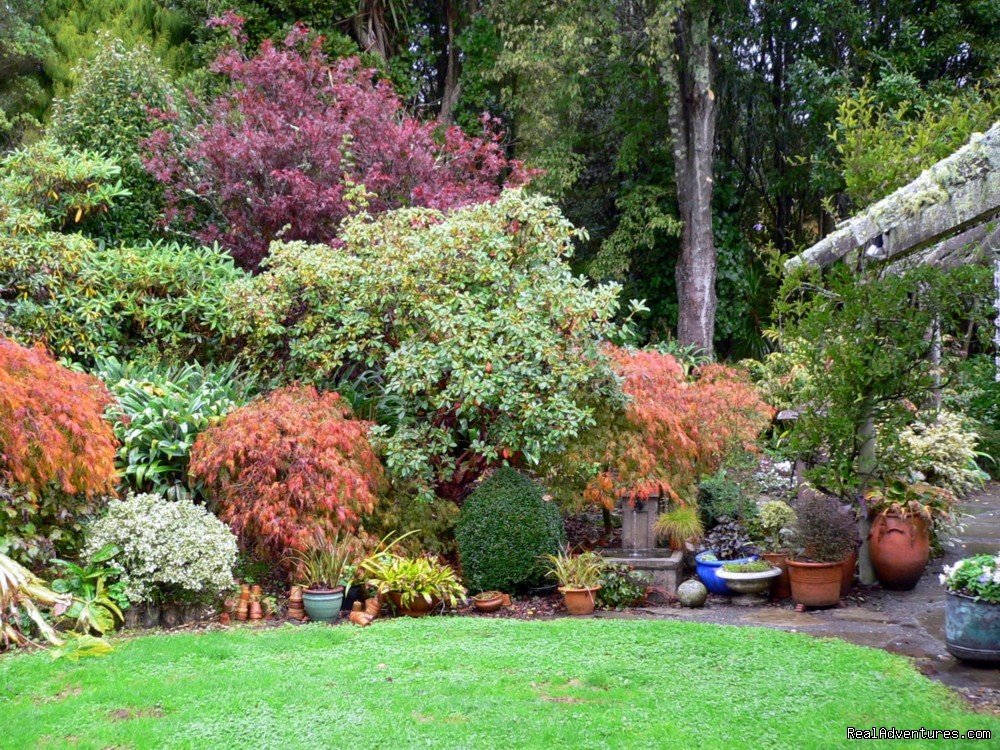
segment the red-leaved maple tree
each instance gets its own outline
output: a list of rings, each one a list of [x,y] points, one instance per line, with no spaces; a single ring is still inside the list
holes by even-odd
[[[116,481],[115,459],[116,441],[110,424],[102,416],[112,397],[101,382],[92,376],[67,369],[54,360],[41,346],[27,348],[0,336],[0,481],[38,496],[53,488],[67,494],[90,497],[113,491]]]
[[[496,198],[504,184],[523,184],[530,175],[519,162],[508,159],[494,124],[485,116],[483,137],[470,137],[457,127],[444,127],[409,116],[391,84],[353,58],[329,61],[321,51],[320,41],[299,24],[280,45],[266,40],[252,58],[241,51],[242,19],[231,12],[215,24],[229,26],[238,44],[220,54],[211,69],[229,79],[229,89],[205,107],[196,103],[192,110],[203,113],[204,120],[192,130],[177,126],[178,113],[158,112],[165,124],[146,141],[146,168],[165,186],[168,224],[183,226],[204,243],[219,242],[246,268],[256,269],[274,238],[326,243],[336,239],[342,219],[361,210],[376,213],[406,205],[445,209]]]
[[[280,389],[229,414],[221,423],[200,434],[191,451],[190,475],[203,483],[210,498],[217,502],[220,519],[229,524],[245,549],[272,561],[285,560],[288,553],[305,551],[318,537],[334,538],[340,531],[356,532],[362,515],[373,511],[384,477],[383,468],[368,439],[369,423],[352,418],[351,409],[338,393],[319,393],[314,387],[297,385]]]
[[[608,350],[616,370],[623,379],[623,388],[630,400],[624,418],[610,426],[599,455],[594,457],[602,469],[590,482],[585,491],[586,500],[611,507],[619,497],[665,496],[677,502],[689,501],[700,478],[717,471],[729,451],[738,448],[752,449],[753,442],[770,420],[773,410],[762,400],[754,387],[741,372],[717,363],[700,367],[692,378],[687,376],[675,357],[649,350],[632,350],[612,347]]]

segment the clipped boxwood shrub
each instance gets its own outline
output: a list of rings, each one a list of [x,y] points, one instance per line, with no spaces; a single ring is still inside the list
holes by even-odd
[[[512,592],[540,582],[545,568],[539,556],[557,552],[565,539],[563,523],[556,504],[543,500],[543,489],[536,483],[512,469],[504,467],[499,470],[480,485],[465,501],[458,519],[455,532],[464,576],[471,591],[497,590]]]

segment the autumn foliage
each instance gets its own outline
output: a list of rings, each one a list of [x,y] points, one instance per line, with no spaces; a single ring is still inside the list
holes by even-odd
[[[166,187],[168,223],[187,226],[204,243],[220,242],[245,268],[256,268],[279,233],[285,239],[324,243],[336,239],[342,219],[363,209],[374,214],[406,205],[444,209],[495,199],[505,181],[516,186],[529,177],[521,164],[507,158],[498,132],[485,120],[483,137],[470,137],[457,127],[444,128],[409,116],[391,84],[353,58],[329,61],[321,50],[321,41],[299,24],[281,44],[265,41],[251,58],[237,46],[222,52],[211,68],[229,80],[230,88],[208,105],[195,104],[204,119],[192,130],[173,127],[178,113],[160,113],[165,123],[147,142],[147,170]],[[229,26],[240,43],[242,18],[230,12],[216,24]]]
[[[305,550],[320,534],[331,538],[342,530],[355,532],[363,514],[373,511],[383,478],[383,469],[368,440],[369,423],[353,419],[348,405],[337,393],[320,393],[313,387],[296,385],[280,389],[231,413],[218,425],[201,434],[192,448],[190,470],[192,478],[203,483],[210,497],[218,503],[219,518],[229,524],[245,549],[275,562],[284,559],[289,552]]]
[[[0,336],[0,482],[38,495],[53,487],[67,494],[90,497],[113,490],[116,481],[115,460],[116,441],[110,424],[103,419],[103,412],[112,399],[101,382],[91,376],[70,370],[60,365],[42,347],[26,348]]]
[[[759,433],[769,422],[772,412],[742,373],[727,366],[712,364],[699,368],[693,377],[686,377],[684,370],[674,357],[654,351],[611,348],[609,353],[630,400],[625,415],[608,429],[608,436],[601,444],[601,453],[594,457],[601,469],[585,489],[585,499],[611,507],[618,497],[665,496],[682,503],[690,499],[700,478],[717,470],[729,451],[739,447],[750,449]]]

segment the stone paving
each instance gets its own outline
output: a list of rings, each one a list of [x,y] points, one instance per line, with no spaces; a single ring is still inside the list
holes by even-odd
[[[728,604],[725,597],[711,597],[703,609],[660,607],[647,608],[636,616],[665,618],[734,625],[754,625],[810,634],[819,637],[836,637],[861,645],[879,648],[911,657],[923,673],[957,689],[973,702],[989,710],[1000,711],[1000,669],[975,668],[962,663],[947,654],[944,643],[944,590],[937,580],[942,567],[966,555],[1000,552],[1000,484],[991,484],[986,490],[970,497],[961,509],[969,515],[961,532],[947,545],[944,556],[932,560],[926,573],[915,589],[909,592],[887,592],[878,587],[856,587],[842,608],[796,613],[791,602],[749,608]]]

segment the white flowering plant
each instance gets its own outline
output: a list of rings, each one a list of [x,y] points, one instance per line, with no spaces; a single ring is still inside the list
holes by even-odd
[[[944,566],[944,572],[940,577],[940,582],[953,592],[973,597],[978,600],[1000,605],[1000,553],[993,555],[985,554],[959,560],[953,566]]]
[[[91,525],[85,547],[86,557],[95,554],[106,545],[112,544],[122,549],[115,562],[123,569],[121,577],[125,594],[132,604],[149,601],[164,602],[186,602],[205,601],[234,585],[232,572],[237,556],[237,539],[228,527],[203,507],[187,499],[171,501],[156,494],[132,494],[126,500],[113,500],[109,503],[106,514]]]

